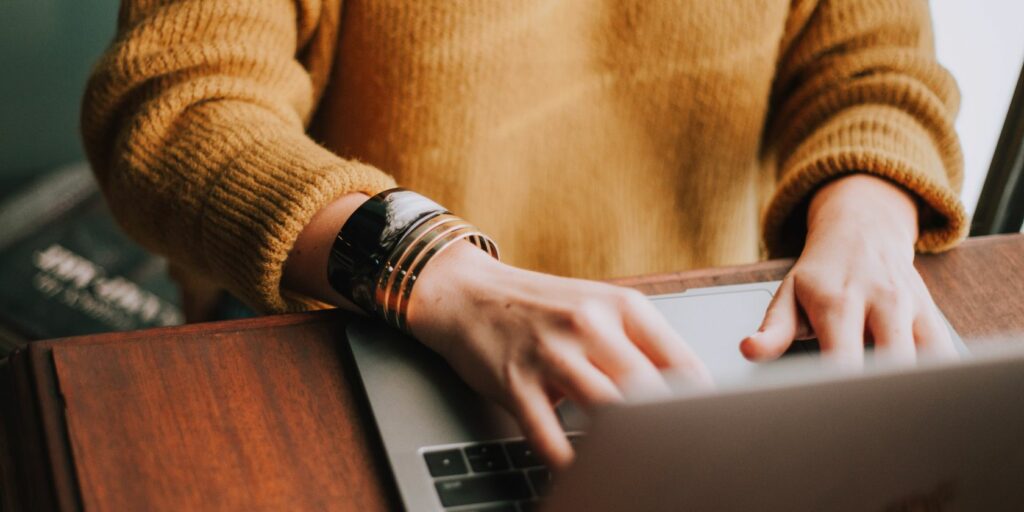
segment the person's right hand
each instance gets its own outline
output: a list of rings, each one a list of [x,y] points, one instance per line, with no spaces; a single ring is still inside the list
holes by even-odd
[[[560,277],[522,270],[497,262],[482,251],[464,242],[437,255],[420,274],[410,299],[407,322],[414,336],[444,357],[454,369],[475,390],[501,404],[517,418],[525,436],[541,456],[557,469],[572,461],[573,451],[561,428],[554,405],[564,396],[585,407],[622,400],[624,389],[665,393],[668,389],[658,370],[675,370],[703,383],[711,381],[707,370],[650,302],[637,291],[601,283]]]

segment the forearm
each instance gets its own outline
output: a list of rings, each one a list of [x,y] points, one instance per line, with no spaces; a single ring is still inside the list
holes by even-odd
[[[362,310],[332,288],[327,277],[328,259],[333,245],[339,232],[352,215],[370,197],[361,193],[351,193],[334,200],[315,214],[299,235],[285,262],[281,285],[286,289],[320,301],[354,311]],[[460,241],[433,258],[417,280],[416,291],[410,303],[410,318],[423,309],[437,304],[445,294],[458,293],[458,284],[473,279],[473,275],[505,266],[468,242]]]
[[[169,258],[174,264],[230,292],[258,310],[276,312],[310,308],[310,302],[280,293],[283,264],[302,227],[333,198],[357,191],[372,194],[395,185],[392,179],[374,167],[339,157],[306,136],[304,122],[309,118],[319,92],[310,88],[311,82],[321,88],[329,62],[305,63],[299,60],[314,49],[335,43],[318,35],[335,29],[329,25],[310,31],[327,3],[212,0],[202,2],[180,3],[125,1],[116,41],[95,68],[82,103],[82,133],[88,157],[112,210],[125,230],[145,247]],[[297,27],[297,19],[309,22]]]
[[[316,213],[311,220],[300,233],[285,262],[282,285],[287,289],[327,303],[355,310],[356,306],[342,296],[330,286],[327,277],[327,264],[331,248],[340,229],[360,205],[368,199],[367,195],[360,193],[351,193],[338,198]]]
[[[853,174],[828,183],[816,192],[811,201],[807,213],[808,241],[820,238],[825,234],[842,226],[854,226],[860,231],[875,233],[880,238],[905,244],[905,249],[912,250],[918,235],[917,205],[909,192],[886,180],[867,174]]]
[[[957,197],[963,164],[953,125],[958,95],[952,77],[935,61],[927,3],[890,0],[868,3],[821,0],[803,3],[815,9],[799,11],[807,16],[794,16],[778,66],[773,95],[772,116],[765,130],[765,151],[777,165],[779,183],[765,213],[763,230],[766,246],[772,256],[794,255],[803,243],[806,225],[801,217],[812,194],[824,184],[852,173],[870,174],[897,184],[913,195],[919,208],[917,250],[936,251],[950,247],[967,234],[967,218]]]

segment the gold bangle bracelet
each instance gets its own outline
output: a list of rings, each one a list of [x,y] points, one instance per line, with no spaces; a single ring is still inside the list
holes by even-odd
[[[386,322],[403,331],[407,331],[407,310],[413,287],[420,274],[428,261],[455,242],[464,239],[469,241],[492,256],[498,259],[498,250],[493,241],[462,218],[446,213],[441,213],[424,218],[420,224],[404,235],[387,256],[374,280],[373,301],[374,312]]]
[[[397,276],[405,271],[403,264],[405,260],[413,250],[420,241],[432,231],[441,225],[454,222],[464,222],[459,218],[446,213],[427,220],[403,238],[386,261],[377,280],[374,294],[377,311],[389,324],[392,310],[392,300],[389,293],[393,282]]]
[[[407,305],[408,295],[403,292],[410,280],[415,280],[425,258],[435,254],[432,249],[443,243],[453,236],[463,233],[472,234],[472,226],[460,219],[460,222],[443,225],[438,225],[419,242],[409,253],[401,266],[402,270],[400,277],[395,280],[387,291],[390,295],[389,307],[390,311],[389,319],[398,329],[403,329],[402,324],[399,319],[402,315],[402,311]]]
[[[396,327],[402,330],[406,330],[407,320],[408,301],[420,272],[431,259],[458,241],[464,239],[475,240],[475,244],[496,259],[499,257],[496,244],[471,225],[467,225],[467,229],[463,231],[453,232],[446,236],[431,248],[425,250],[422,255],[417,255],[418,260],[404,278],[400,296],[398,298]],[[408,284],[404,285],[407,280]]]

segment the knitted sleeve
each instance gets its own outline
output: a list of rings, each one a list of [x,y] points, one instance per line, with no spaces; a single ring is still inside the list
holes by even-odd
[[[258,309],[269,311],[302,310],[309,302],[280,290],[283,263],[300,232],[318,210],[339,196],[356,191],[372,194],[394,185],[390,177],[370,166],[338,157],[306,136],[305,128],[327,80],[335,45],[340,8],[338,0],[123,0],[117,36],[94,70],[83,100],[82,131],[87,154],[111,209],[127,232],[151,250],[166,255],[175,264],[213,280]]]
[[[918,198],[920,231],[917,250],[931,253],[949,248],[965,237],[969,224],[958,196],[962,179],[962,155],[953,125],[960,96],[951,75],[936,62],[927,2],[923,0],[796,0],[792,8],[783,39],[773,94],[773,111],[765,133],[765,152],[777,167],[778,185],[764,216],[764,240],[770,255],[793,255],[802,244],[806,229],[806,206],[816,190],[831,179],[854,172],[870,173],[898,184]]]

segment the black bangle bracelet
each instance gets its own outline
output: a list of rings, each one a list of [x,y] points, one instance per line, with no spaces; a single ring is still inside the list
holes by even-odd
[[[368,313],[376,312],[374,293],[376,281],[388,257],[405,235],[430,218],[448,213],[444,208],[429,199],[405,189],[397,188],[384,191],[372,197],[361,205],[346,222],[339,232],[332,246],[328,260],[327,277],[332,288]]]

